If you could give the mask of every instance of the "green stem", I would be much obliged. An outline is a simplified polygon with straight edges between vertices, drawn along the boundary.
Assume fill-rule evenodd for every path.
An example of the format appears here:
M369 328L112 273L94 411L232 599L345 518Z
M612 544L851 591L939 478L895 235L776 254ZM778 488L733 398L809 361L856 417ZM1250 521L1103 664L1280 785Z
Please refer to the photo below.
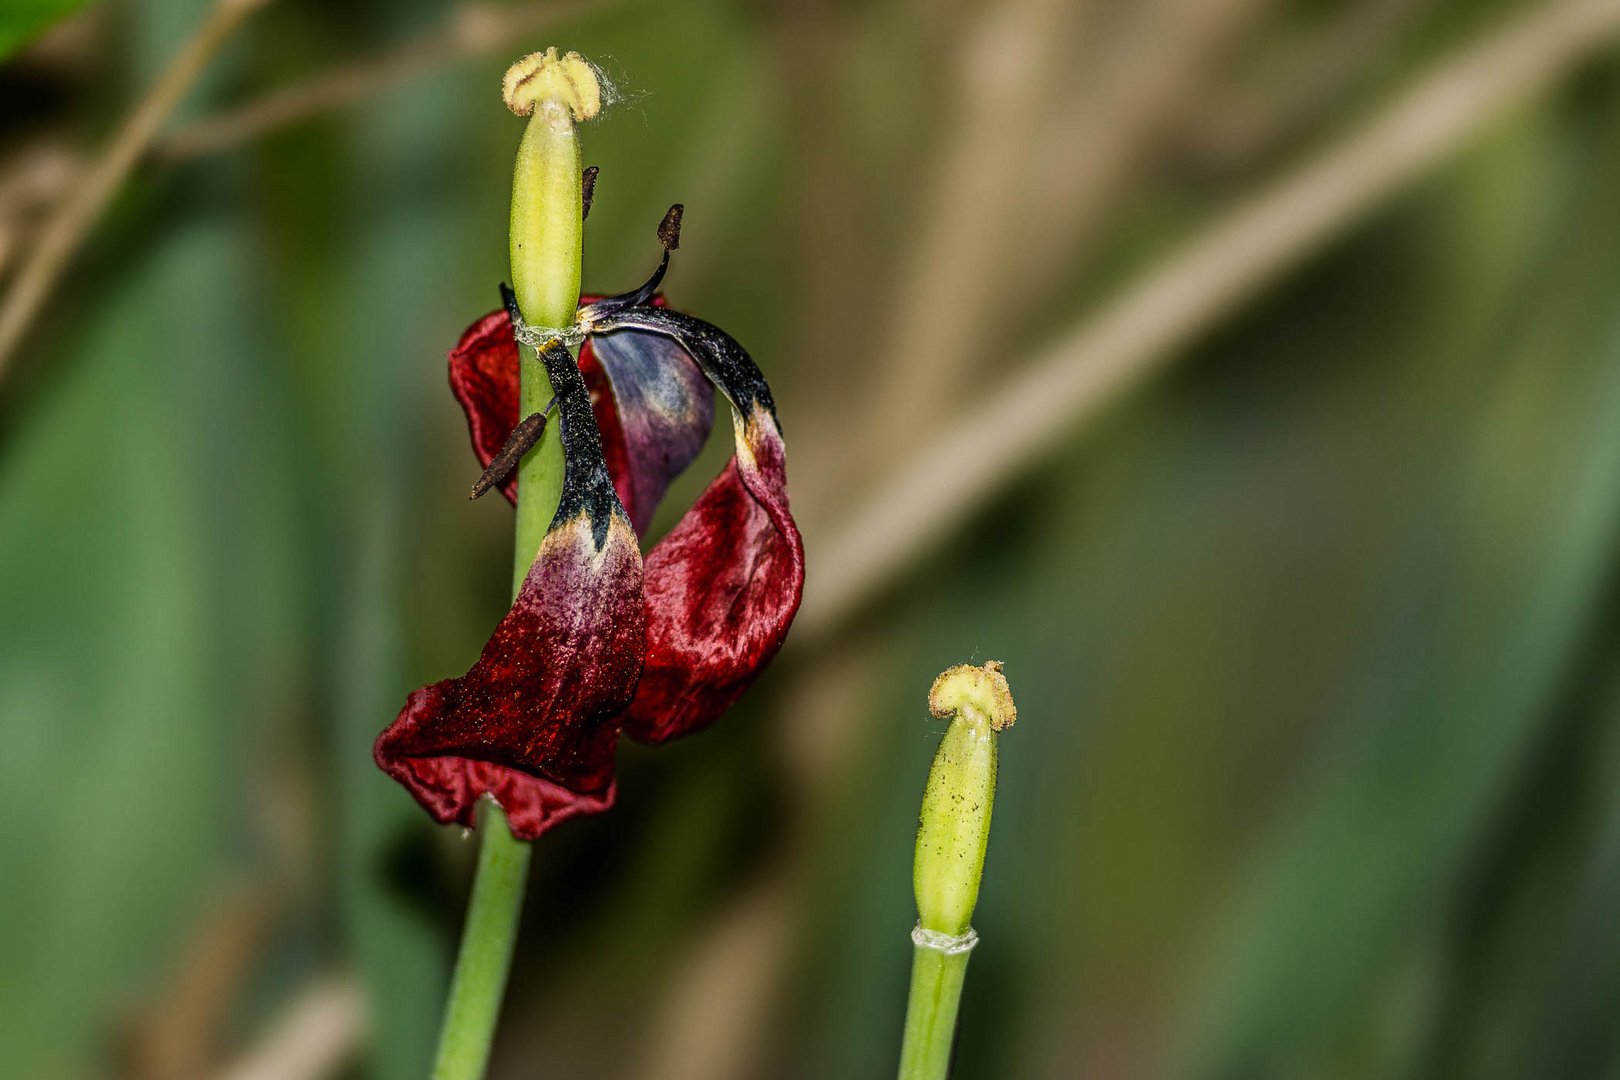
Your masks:
M949 1073L960 997L970 952L946 953L928 946L915 946L898 1080L945 1080Z
M501 811L491 800L486 803L479 832L482 839L474 884L443 1021L437 1056L432 1073L433 1080L476 1080L484 1075L511 961L526 882L531 847L513 836Z
M525 321L537 326L562 327L571 324L578 303L582 241L582 157L568 113L544 101L533 112L518 151L514 172L510 241L513 284ZM465 926L442 1026L433 1080L477 1080L484 1075L508 975L519 921L530 855L530 845L513 837L501 809L490 801L479 829L481 845ZM564 467L558 424L548 424L541 441L519 462L512 591L516 596L532 565L559 502ZM530 348L520 355L522 416L544 409L553 394L543 369Z

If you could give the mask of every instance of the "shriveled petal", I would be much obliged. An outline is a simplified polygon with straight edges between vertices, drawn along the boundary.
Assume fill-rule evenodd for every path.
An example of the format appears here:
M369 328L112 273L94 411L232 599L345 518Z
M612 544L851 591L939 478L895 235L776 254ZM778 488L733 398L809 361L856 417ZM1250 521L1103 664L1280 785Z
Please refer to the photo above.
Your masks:
M734 703L781 648L800 601L803 582L803 543L788 510L783 443L773 417L760 410L739 428L737 453L671 532L646 557L648 652L642 678L624 720L625 731L641 741L656 743L693 731L714 721Z
M449 355L449 379L452 391L466 414L474 450L481 467L487 467L521 419L520 358L510 315L503 309L484 316L469 327ZM515 470L500 483L501 492L515 505L517 475Z
M770 392L756 365L733 339L708 323L666 310L638 307L606 317L595 329L604 334L632 328L670 336L686 350L733 405L736 454L684 517L646 557L648 653L640 684L624 719L625 730L639 740L656 743L705 727L729 708L782 646L801 599L804 569L802 540L788 508L784 447Z
M580 355L580 367L593 391L596 413L619 494L638 533L645 533L671 482L691 464L703 447L713 422L713 389L694 361L674 340L656 334L627 331L588 340ZM604 398L589 366L598 365L605 376ZM623 467L613 469L615 451L622 455Z
M638 533L644 533L672 480L687 468L701 450L712 425L714 393L690 355L668 337L628 331L610 338L584 343L577 363L590 394L607 465L617 492ZM519 353L508 314L503 310L483 317L466 331L448 359L451 388L466 413L475 453L481 466L487 467L521 419ZM515 470L499 483L502 493L515 504L517 477ZM583 297L582 305L599 298Z
M565 471L561 502L516 600L468 674L414 691L396 720L378 738L374 752L378 765L405 785L436 820L473 825L477 797L488 793L501 802L515 835L531 840L564 818L607 808L613 798L613 765L619 715L633 696L646 647L642 562L633 528L614 494L582 378L565 350L555 346L542 354L558 396Z
M441 683L419 689L410 696L405 709L374 746L374 757L383 770L404 785L437 822L475 827L477 799L488 794L502 807L515 836L532 840L568 818L602 812L613 806L617 788L611 783L596 793L578 793L519 767L448 753L427 753L415 757L403 745L407 738L404 729L419 717L438 715L444 708Z

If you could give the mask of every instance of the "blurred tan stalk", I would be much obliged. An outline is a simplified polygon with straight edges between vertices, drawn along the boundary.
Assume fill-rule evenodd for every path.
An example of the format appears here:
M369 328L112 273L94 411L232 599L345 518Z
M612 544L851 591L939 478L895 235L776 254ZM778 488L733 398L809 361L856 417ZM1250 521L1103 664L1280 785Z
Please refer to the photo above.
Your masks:
M207 68L214 55L248 17L270 0L216 0L200 24L120 127L106 149L47 220L0 304L0 378L2 382L18 345L82 241L145 152L159 128Z
M267 93L245 104L189 124L155 142L149 155L156 164L172 164L216 153L304 120L369 100L395 85L438 68L481 57L514 53L514 37L533 33L586 10L606 6L606 0L584 0L570 4L463 4L454 9L441 28L376 57L343 62L324 72Z
M921 556L944 540L988 499L1060 441L1070 439L1102 409L1172 360L1186 346L1294 265L1380 205L1382 201L1458 149L1503 109L1547 88L1558 75L1608 45L1620 30L1620 1L1566 0L1522 15L1439 65L1411 89L1332 145L1218 217L1136 283L1060 336L1020 372L983 394L965 414L930 426L936 437L925 440L818 547L795 633L799 648L814 647Z
M297 995L240 1060L221 1071L214 1080L312 1080L339 1075L356 1050L364 1035L365 1017L364 994L351 976L334 975L313 984Z
M158 130L242 19L270 0L220 0L101 155L82 174L57 177L69 193L40 230L7 292L0 299L0 384L4 383L15 351L73 257L107 205L140 161L171 165L225 150L289 125L372 98L396 84L442 66L511 50L513 37L532 33L608 0L586 0L572 5L507 5L465 4L454 10L441 29L365 61L350 61L159 138ZM15 215L0 216L0 270L25 247Z
M920 234L905 256L866 429L886 433L886 445L864 446L839 474L845 480L865 459L904 451L914 440L910 432L958 409L975 388L969 374L977 357L1006 346L1006 328L1052 297L1049 284L1089 247L1098 225L1163 135L1195 99L1213 61L1268 0L1153 0L1118 11L1048 0L991 6L960 43L959 82L946 144L932 170L933 190L919 218ZM1097 25L1112 19L1107 34Z

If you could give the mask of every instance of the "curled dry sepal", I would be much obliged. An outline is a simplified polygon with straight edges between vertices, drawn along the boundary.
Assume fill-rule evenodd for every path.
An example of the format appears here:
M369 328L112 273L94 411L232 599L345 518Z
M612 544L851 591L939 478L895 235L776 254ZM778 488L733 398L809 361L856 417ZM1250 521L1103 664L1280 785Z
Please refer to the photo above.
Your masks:
M502 807L515 836L531 840L567 817L605 810L614 798L614 755L619 732L654 745L704 727L730 707L780 648L801 600L804 550L788 506L784 445L770 391L756 364L733 338L707 322L668 309L656 293L678 235L678 207L659 228L665 257L647 284L617 297L583 297L571 334L584 336L577 365L556 332L526 326L509 289L505 306L472 324L450 355L450 384L466 413L476 454L483 465L502 462L486 480L517 500L509 436L532 443L544 421L520 417L519 339L535 345L553 388L565 466L560 505L511 608L467 674L418 689L375 744L375 758L439 821L473 826L478 798L491 795ZM713 422L713 386L732 408L735 453L723 470L673 528L643 556L638 542L670 484L697 456Z

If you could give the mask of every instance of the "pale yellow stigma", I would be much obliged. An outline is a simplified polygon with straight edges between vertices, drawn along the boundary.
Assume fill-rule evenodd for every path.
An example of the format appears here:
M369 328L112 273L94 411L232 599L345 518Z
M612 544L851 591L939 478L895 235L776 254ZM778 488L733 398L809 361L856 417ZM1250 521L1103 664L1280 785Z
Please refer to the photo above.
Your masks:
M540 104L550 102L566 108L575 122L591 121L601 110L604 96L604 82L596 68L575 51L559 56L555 47L527 55L512 65L505 73L502 90L504 102L511 111L520 116L530 115Z
M993 730L1000 731L1013 725L1018 714L1000 661L990 661L982 666L958 665L947 670L937 678L929 693L929 707L934 716L945 719L967 707L975 709L989 722Z

